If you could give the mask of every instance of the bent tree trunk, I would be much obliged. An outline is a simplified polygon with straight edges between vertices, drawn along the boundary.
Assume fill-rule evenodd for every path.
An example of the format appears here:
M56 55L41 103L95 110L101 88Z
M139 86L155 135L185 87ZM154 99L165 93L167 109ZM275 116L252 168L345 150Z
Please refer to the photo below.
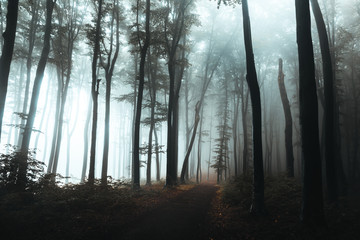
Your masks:
M200 102L197 102L195 109L195 121L193 133L191 138L188 150L187 150L185 158L183 164L181 174L180 181L182 184L185 183L185 176L187 171L188 173L189 159L193 145L196 135L198 125L200 118L199 112L200 110Z
M292 132L292 118L289 101L287 95L285 86L284 82L283 63L282 59L280 57L279 62L279 67L278 82L283 108L285 116L285 140L286 158L286 162L287 176L290 177L294 177L294 158L293 153Z
M47 11L46 16L46 21L44 39L44 43L40 59L38 65L34 82L32 96L30 104L30 107L23 135L23 138L21 146L21 152L22 156L20 165L19 166L19 174L18 179L20 187L24 187L26 183L27 160L27 156L29 148L30 140L33 129L34 122L37 109L37 105L41 86L47 61L50 50L50 46L51 30L52 28L51 23L53 10L55 5L55 1L51 0L46 0L46 7Z
M0 143L1 141L2 124L4 113L6 97L8 85L8 80L10 69L12 59L15 40L18 14L18 6L19 0L9 0L8 3L6 19L7 19L6 28L4 34L3 32L4 43L0 60L0 119Z
M312 8L314 15L317 27L319 38L322 58L323 68L324 81L325 115L325 151L326 173L327 193L329 202L333 202L337 201L338 192L337 189L337 185L336 162L335 163L336 156L335 152L336 148L335 132L334 117L335 110L334 99L334 86L333 81L334 81L331 56L328 37L323 17L317 0L311 0Z
M299 66L299 71L300 111L300 117L303 159L303 189L302 198L301 221L307 225L314 226L325 225L323 209L322 182L321 164L319 138L317 97L315 80L314 57L312 40L311 35L311 27L309 1L299 0L295 0L296 10L297 36Z
M250 93L250 97L252 105L253 139L253 151L254 173L253 179L254 183L253 188L253 197L250 212L254 214L265 214L264 191L264 180L263 165L262 142L261 109L260 91L257 79L253 50L252 46L251 31L250 20L248 8L247 0L243 0L242 3L243 18L244 38L246 54L246 61L247 75L246 77L249 88Z

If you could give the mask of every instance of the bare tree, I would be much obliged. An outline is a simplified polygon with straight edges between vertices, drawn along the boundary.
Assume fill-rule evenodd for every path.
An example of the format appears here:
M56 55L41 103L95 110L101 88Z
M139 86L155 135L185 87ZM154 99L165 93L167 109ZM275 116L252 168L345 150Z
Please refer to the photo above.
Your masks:
M0 119L0 143L1 141L1 134L6 97L8 85L8 80L15 42L16 30L18 14L18 10L19 0L8 0L8 3L6 19L7 19L5 32L3 33L4 43L0 60Z
M322 182L321 164L319 138L318 117L318 113L316 89L313 47L311 35L310 9L309 1L295 0L296 11L297 37L299 64L299 71L300 111L300 115L303 161L303 193L301 215L301 221L308 225L314 226L325 225L323 209Z

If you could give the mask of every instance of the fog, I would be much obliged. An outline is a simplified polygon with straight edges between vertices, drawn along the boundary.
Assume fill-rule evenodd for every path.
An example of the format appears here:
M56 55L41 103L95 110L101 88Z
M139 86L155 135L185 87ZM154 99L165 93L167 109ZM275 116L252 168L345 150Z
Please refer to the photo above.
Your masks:
M216 163L221 148L226 162L223 179L244 172L244 134L243 121L247 121L247 153L245 157L248 167L252 168L251 103L248 93L241 5L232 6L218 5L218 1L194 0L186 11L186 19L176 56L176 74L183 68L179 98L178 154L177 169L179 177L195 123L195 109L204 88L204 82L209 81L200 112L200 119L189 162L189 178L195 181L197 173L197 166L201 166L201 181L216 181L216 168L210 166ZM76 23L76 37L73 51L69 87L65 104L57 173L68 178L60 181L80 183L84 164L84 153L86 161L86 177L88 176L90 155L92 105L91 90L92 83L93 33L97 14L96 5L90 1L72 1L58 0L52 17L53 29L51 36L51 48L40 91L35 119L29 147L35 150L35 158L49 165L56 121L57 103L58 94L65 85L66 75L69 70L65 65L68 23L72 20ZM296 178L301 176L301 145L299 117L299 81L295 10L294 1L282 0L258 0L249 2L253 48L261 98L264 174L280 174L286 172L285 136L285 118L278 85L279 59L283 59L284 80L292 114L294 162ZM356 107L359 103L360 51L359 45L360 1L356 0L339 1L329 0L319 0L335 57L337 107L340 112L340 137L342 162L345 174L352 179L360 176L360 169L358 148L360 142L358 129L360 110ZM140 55L139 42L143 45L145 36L145 9L141 4L140 17L136 18L136 1L119 1L120 46L111 82L110 128L107 175L113 178L130 180L132 176L134 103L138 89ZM27 61L32 9L37 1L31 5L26 1L20 6L13 61L12 59L1 137L1 153L9 153L20 146L25 120L21 118L28 113L34 79L42 48L45 20L45 2L40 0L38 26L34 35L34 48L31 58L30 81L27 87ZM174 27L175 12L169 13L169 20L165 20L161 11L168 1L152 1L150 50L152 59L148 57L145 64L145 83L140 132L140 147L148 146L150 124L148 123L151 113L150 75L156 74L156 107L155 111L157 139L151 138L155 147L155 140L162 147L159 155L160 177L165 180L167 165L167 107L169 99L169 83L168 60L162 28L166 22L171 22L170 27ZM102 38L100 44L101 54L97 69L97 79L100 79L95 170L95 178L101 178L104 148L106 79L104 67L107 63L107 52L114 56L115 46L109 43L116 38L111 13L116 1L105 1L107 5L101 24ZM323 94L322 62L316 24L312 17L312 35L314 47L319 113L320 145L323 146L322 126L323 122L323 106L320 99ZM140 177L143 184L146 179L147 153L140 155ZM1 32L6 24L6 4L1 4ZM151 179L156 180L156 152L152 156ZM29 88L28 102L24 109L25 91ZM243 106L247 114L244 118Z

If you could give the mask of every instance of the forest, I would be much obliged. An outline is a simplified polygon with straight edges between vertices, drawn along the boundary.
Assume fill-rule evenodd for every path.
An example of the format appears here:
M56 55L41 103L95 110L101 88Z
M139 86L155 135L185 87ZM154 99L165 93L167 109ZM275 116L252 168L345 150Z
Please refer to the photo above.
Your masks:
M7 0L0 0L0 161L0 230L11 239L283 239L357 239L360 235L360 106L360 30L360 0L253 0Z

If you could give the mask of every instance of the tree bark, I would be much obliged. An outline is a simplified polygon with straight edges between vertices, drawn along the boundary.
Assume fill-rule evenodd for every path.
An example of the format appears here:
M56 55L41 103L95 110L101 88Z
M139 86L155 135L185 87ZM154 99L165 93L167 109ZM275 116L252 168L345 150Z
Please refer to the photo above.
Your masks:
M301 216L301 220L304 224L312 226L320 226L325 224L323 208L322 183L321 162L319 140L318 115L318 110L316 89L313 47L311 35L310 9L309 1L299 0L295 0L296 10L297 38L299 65L299 78L300 82L299 86L300 96L300 115L303 161L303 186Z
M320 44L322 58L323 68L324 81L325 115L325 151L326 173L327 192L328 200L331 202L336 202L338 195L337 185L336 162L336 146L334 118L334 106L334 81L331 56L328 37L324 20L321 11L320 7L317 0L311 0L312 8L317 26Z
M33 129L37 107L38 100L41 86L48 57L50 50L50 42L52 26L51 22L52 20L52 15L53 11L56 1L50 0L46 0L46 19L44 39L44 43L40 59L38 65L34 82L32 96L28 115L23 135L23 138L21 146L21 153L22 155L21 162L19 166L19 176L18 178L19 182L19 186L25 187L26 183L27 159L28 152L29 148L30 140Z
M285 118L285 142L286 158L286 162L287 176L290 177L294 177L294 157L293 153L292 132L292 118L290 106L286 91L285 85L284 83L283 62L281 58L279 60L279 66L278 83L283 107Z
M253 152L254 172L254 176L253 197L250 212L254 214L265 214L264 191L264 183L262 143L261 108L260 92L258 84L253 51L252 45L251 32L250 20L248 8L247 0L243 0L242 3L243 18L244 38L246 54L246 58L247 74L246 78L247 80L250 92L250 96L252 105L253 137Z
M146 0L146 19L145 32L146 36L145 39L144 44L141 48L140 64L139 69L139 82L138 95L136 107L135 126L134 130L135 134L133 150L134 158L133 181L133 188L140 188L140 154L139 150L140 138L140 129L141 113L142 107L143 93L145 77L145 63L147 51L150 44L150 0Z
M105 100L106 104L105 109L105 117L104 138L104 142L103 159L102 166L101 183L103 186L107 186L108 159L110 131L110 107L111 89L111 85L113 73L115 66L116 60L117 60L120 48L120 25L119 27L120 21L119 16L118 1L113 1L114 6L112 14L111 27L111 31L110 50L108 54L106 66L104 66L106 78L106 95ZM115 36L116 34L115 41L115 52L112 58L113 46L113 36L114 20L116 24Z
M96 27L95 38L92 63L92 82L91 91L93 103L92 127L91 136L90 156L89 171L88 183L93 186L95 177L95 168L96 150L97 132L98 110L98 106L99 84L101 79L97 79L97 73L98 61L100 49L100 36L101 26L102 10L103 0L99 0L98 11L97 16Z
M8 81L12 59L15 41L18 13L18 8L19 0L8 0L7 12L6 19L6 28L4 34L3 32L4 43L0 60L0 119L0 143L1 141L1 136L2 128L6 97L8 85Z

